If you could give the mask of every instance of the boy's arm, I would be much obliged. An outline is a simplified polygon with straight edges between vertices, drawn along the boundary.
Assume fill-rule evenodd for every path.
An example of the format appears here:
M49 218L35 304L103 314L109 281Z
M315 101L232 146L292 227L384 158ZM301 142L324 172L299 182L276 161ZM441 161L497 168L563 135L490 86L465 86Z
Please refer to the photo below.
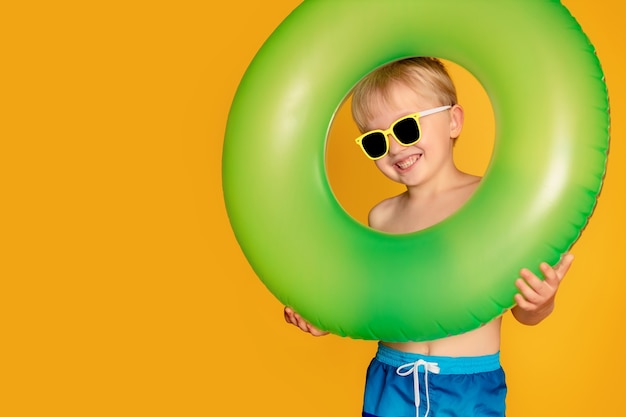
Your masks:
M520 273L521 277L516 281L516 285L520 292L515 295L516 306L511 310L513 315L518 322L527 325L536 325L550 315L553 311L555 298L559 285L572 264L574 256L570 253L564 255L560 262L553 268L546 263L542 263L540 267L545 279L541 280L537 276L527 269L522 269Z

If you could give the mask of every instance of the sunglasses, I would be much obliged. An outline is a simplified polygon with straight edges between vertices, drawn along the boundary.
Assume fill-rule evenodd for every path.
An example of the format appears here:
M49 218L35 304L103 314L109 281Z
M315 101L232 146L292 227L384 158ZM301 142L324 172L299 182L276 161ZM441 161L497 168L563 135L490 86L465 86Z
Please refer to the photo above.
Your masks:
M356 142L361 148L368 158L372 160L377 160L385 156L389 150L389 142L388 135L392 134L396 141L403 146L410 146L415 144L421 139L421 128L419 123L419 119L428 115L434 114L451 108L453 106L447 105L430 109L403 117L393 122L389 128L385 130L378 129L367 132L357 138Z

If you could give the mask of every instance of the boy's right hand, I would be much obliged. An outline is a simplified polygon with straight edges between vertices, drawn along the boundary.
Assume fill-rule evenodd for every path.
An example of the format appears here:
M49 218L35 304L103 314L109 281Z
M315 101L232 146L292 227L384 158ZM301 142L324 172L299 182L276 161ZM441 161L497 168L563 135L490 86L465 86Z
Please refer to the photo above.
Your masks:
M298 314L294 310L289 307L284 307L284 317L286 322L294 325L298 327L303 331L309 333L314 336L321 336L329 334L329 332L318 329L307 322Z

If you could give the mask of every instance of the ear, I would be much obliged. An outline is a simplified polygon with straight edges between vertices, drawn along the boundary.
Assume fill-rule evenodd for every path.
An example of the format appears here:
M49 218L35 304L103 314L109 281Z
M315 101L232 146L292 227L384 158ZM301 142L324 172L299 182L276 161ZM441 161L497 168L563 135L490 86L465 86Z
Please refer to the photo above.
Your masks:
M450 110L450 139L456 139L460 134L463 126L464 118L464 110L460 105L456 104Z

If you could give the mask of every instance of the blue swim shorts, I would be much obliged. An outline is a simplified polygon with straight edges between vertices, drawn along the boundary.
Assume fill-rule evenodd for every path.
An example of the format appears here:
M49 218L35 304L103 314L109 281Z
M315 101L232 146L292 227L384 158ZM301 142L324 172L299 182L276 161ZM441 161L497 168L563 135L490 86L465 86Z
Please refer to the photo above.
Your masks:
M459 357L429 356L398 351L379 343L378 352L368 368L364 398L363 417L505 417L505 400L507 390L504 371L501 367L499 353L491 355L475 357Z

